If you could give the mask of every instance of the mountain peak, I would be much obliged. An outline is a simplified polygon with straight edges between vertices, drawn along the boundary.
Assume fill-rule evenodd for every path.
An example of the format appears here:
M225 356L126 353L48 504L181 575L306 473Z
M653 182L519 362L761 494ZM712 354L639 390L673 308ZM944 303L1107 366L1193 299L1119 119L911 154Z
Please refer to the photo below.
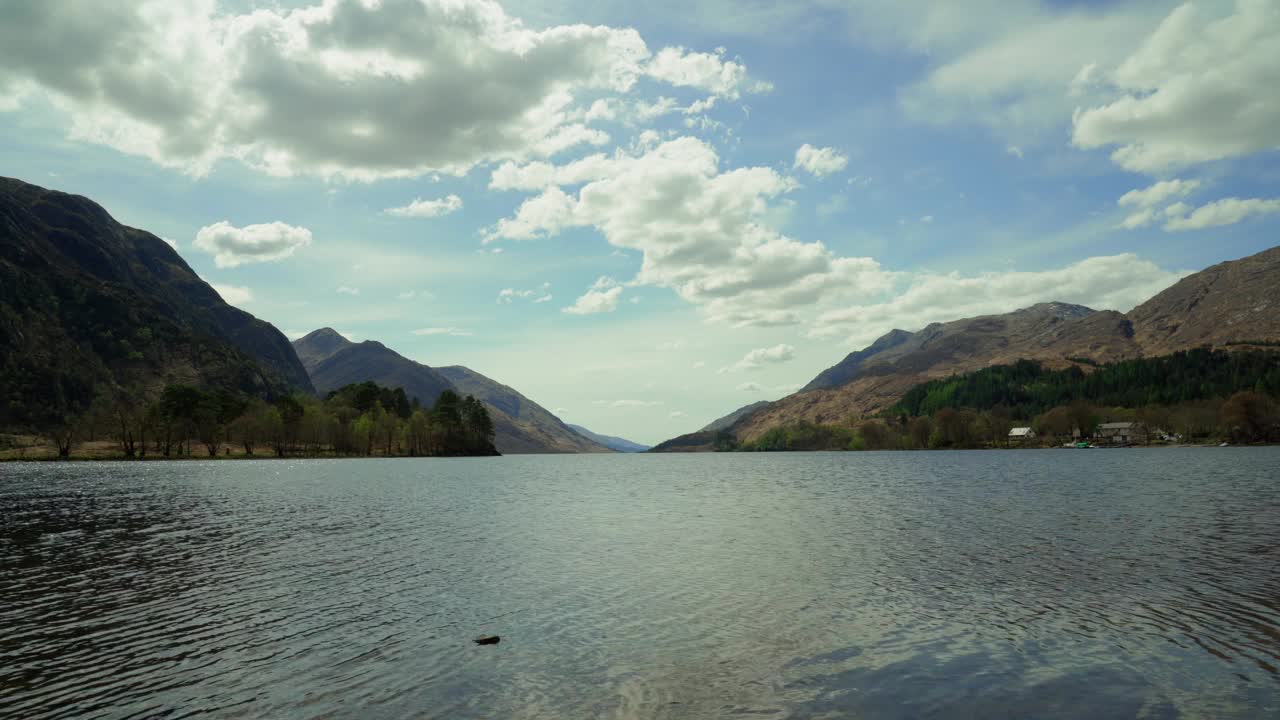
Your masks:
M316 364L328 358L347 347L354 345L351 341L330 327L322 327L293 342L294 348L299 358L308 371Z

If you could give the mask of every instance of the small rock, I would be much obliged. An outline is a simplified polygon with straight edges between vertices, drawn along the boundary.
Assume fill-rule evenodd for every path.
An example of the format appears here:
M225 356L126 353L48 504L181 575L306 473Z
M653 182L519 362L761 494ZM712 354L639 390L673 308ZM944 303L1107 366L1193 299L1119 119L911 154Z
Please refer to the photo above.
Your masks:
M483 636L480 636L474 639L474 643L482 645L491 645L498 644L501 640L500 636L494 635L487 635Z

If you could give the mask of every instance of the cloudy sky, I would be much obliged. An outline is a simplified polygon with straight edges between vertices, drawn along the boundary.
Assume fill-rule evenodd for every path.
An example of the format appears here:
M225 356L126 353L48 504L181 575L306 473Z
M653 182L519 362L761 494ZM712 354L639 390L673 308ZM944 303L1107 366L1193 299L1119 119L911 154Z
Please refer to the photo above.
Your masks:
M688 2L413 0L33 2L0 5L0 173L92 197L122 221L165 237L227 300L295 335L329 325L357 340L374 338L427 365L464 364L518 389L573 423L651 443L693 429L747 402L779 397L886 331L1057 299L1125 311L1186 272L1273 246L1280 223L1280 4L1270 0L1106 3L1099 0L973 0L965 2L826 0Z

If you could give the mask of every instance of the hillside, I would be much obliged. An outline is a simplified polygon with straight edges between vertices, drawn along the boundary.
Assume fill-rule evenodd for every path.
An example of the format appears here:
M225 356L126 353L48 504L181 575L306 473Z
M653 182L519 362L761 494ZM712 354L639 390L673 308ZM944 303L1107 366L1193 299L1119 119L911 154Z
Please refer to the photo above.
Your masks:
M770 401L758 401L749 404L713 421L702 428L697 432L702 433L714 432L731 427L741 418L762 408L770 404Z
M328 392L349 384L369 380L384 386L403 389L410 398L417 397L424 405L431 405L444 389L453 389L464 395L473 395L486 404L495 425L497 449L502 453L550 453L609 452L606 448L579 435L548 411L511 388L464 367L458 366L433 368L406 358L376 341L352 342L330 328L322 328L296 341L294 345L319 392Z
M619 437L599 434L579 425L569 424L568 426L576 432L594 442L615 451L627 453L643 452L649 450L651 446L641 444Z
M896 329L819 374L803 390L745 414L732 424L732 432L740 441L753 441L772 428L801 422L832 423L873 414L897 402L910 389L927 381L1023 360L1037 360L1050 370L1077 366L1087 370L1094 364L1157 356L1205 345L1239 347L1280 342L1280 247L1242 259L1223 263L1187 277L1126 314L1063 303L1045 303L1007 313L931 324L914 333ZM710 435L697 434L662 443L658 448L709 449Z
M1135 339L1146 355L1158 355L1202 345L1222 345L1257 340L1280 341L1280 246L1239 260L1220 263L1185 278L1127 313L1135 328Z
M312 391L310 381L287 339L275 327L225 303L168 244L150 233L120 225L102 207L86 198L49 190L12 179L0 178L0 374L7 396L0 410L0 425L31 425L86 406L95 393L112 392L147 398L168 383L186 383L268 396L294 389Z

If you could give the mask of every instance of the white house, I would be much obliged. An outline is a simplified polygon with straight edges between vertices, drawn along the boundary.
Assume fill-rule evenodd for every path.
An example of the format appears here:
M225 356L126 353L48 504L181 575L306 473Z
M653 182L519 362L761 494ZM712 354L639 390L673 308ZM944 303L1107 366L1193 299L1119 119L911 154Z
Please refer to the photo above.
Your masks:
M1007 438L1011 441L1016 441L1021 442L1035 439L1037 437L1035 431L1030 427L1015 427L1010 430Z

